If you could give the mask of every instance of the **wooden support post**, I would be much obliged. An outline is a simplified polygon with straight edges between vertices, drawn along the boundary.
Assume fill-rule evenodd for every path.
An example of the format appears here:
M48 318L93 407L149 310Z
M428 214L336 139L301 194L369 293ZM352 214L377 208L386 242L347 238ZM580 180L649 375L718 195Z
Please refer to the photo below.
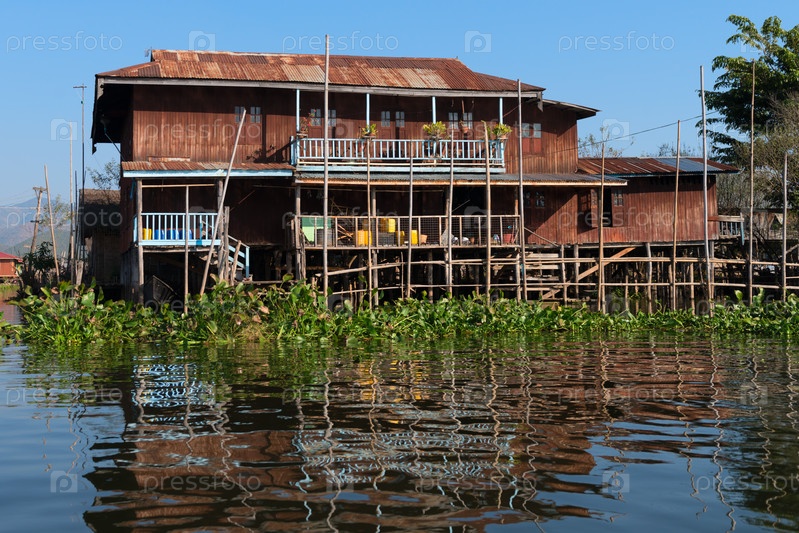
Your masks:
M565 247L562 243L559 250L560 264L560 279L562 286L562 296L563 304L565 307L568 303L568 290L566 269L565 254Z
M604 200L605 178L605 144L603 141L601 156L601 175L598 211L598 244L599 248L598 253L598 279L597 308L600 313L605 313L605 296L604 275L605 271L604 258Z
M143 191L141 178L136 181L136 210L137 232L137 300L140 304L144 303L144 296L143 287L145 282L144 263L142 240L143 231L142 228L143 217L142 219L143 203L142 195Z
M694 268L699 263L690 263L689 275L689 279L690 295L689 294L690 301L689 305L692 313L696 314L695 303L695 277Z
M365 144L366 158L366 177L367 211L367 235L366 239L367 245L367 283L368 303L370 310L373 306L373 273L372 240L379 237L378 228L372 224L374 213L372 210L371 168L371 137L367 136L364 140ZM369 96L367 93L367 112L366 123L369 124Z
M681 123L678 119L677 124L677 148L676 161L675 184L673 207L672 240L672 258L671 291L671 308L674 312L677 307L676 280L677 268L677 238L678 216L679 177L680 175L680 161L681 133L680 131Z
M58 259L57 245L55 237L55 224L52 206L52 197L50 192L47 166L45 164L44 169L45 181L48 198L49 222L51 234L53 255L54 259L54 264L56 275L56 286L60 281L60 269ZM85 189L83 193L85 195Z
M653 289L652 285L653 279L653 264L651 260L652 256L651 248L651 244L649 242L645 243L647 261L647 302L647 312L651 314L653 311Z
M434 272L433 257L433 253L431 250L427 255L428 264L426 265L427 273L428 297L430 302L433 302Z
M294 276L296 281L304 280L303 262L304 260L304 234L302 229L301 202L301 197L302 189L300 185L295 185L294 211L294 215L291 226L293 232L294 250L295 257Z
M517 134L518 142L519 190L518 194L519 208L519 229L518 234L520 250L522 278L522 285L525 302L528 298L526 258L526 241L525 222L524 199L523 170L523 145L521 128L523 123L522 107L521 86L520 79L517 79L517 89L518 125ZM567 300L567 292L565 284L564 287L564 305ZM561 258L566 257L561 252Z
M413 160L411 157L410 161L409 178L409 202L408 225L407 243L408 247L407 268L406 293L405 297L409 299L411 295L412 287L412 263L413 211L413 175L414 171Z
M188 185L185 188L184 222L183 226L184 240L184 297L183 299L184 311L188 305L189 295L189 250L188 246L189 238L188 234L189 232L189 206L190 198L189 193L190 189Z
M629 309L629 269L627 264L625 264L624 269L624 302L625 310L628 311Z
M491 244L492 237L491 230L491 219L492 215L491 196L490 158L490 148L487 123L483 120L484 130L485 171L486 179L486 184L485 188L486 196L486 285L486 294L489 295L491 290L492 267L491 260L492 249ZM503 142L497 139L497 143Z
M579 245L575 244L573 248L573 256L575 260L574 265L574 273L575 295L575 299L579 302L581 299L581 293L579 281L580 279L580 274L581 264L579 260L580 256L579 251Z
M378 276L379 270L374 269L370 274L372 287L370 297L370 305L375 306L379 304L379 280ZM376 199L376 190L371 188L369 202L369 209L372 214L377 214ZM373 248L370 253L372 266L378 264L379 251ZM373 238L377 238L379 234L378 231L379 229L376 218L373 229L370 223L370 231L374 230Z
M446 254L446 275L447 292L450 297L453 292L452 249L453 234L452 221L452 206L454 186L454 151L450 150L450 176L449 187L446 191L445 200L445 207L447 215L447 222L446 231L442 233L447 239L446 245L447 249Z

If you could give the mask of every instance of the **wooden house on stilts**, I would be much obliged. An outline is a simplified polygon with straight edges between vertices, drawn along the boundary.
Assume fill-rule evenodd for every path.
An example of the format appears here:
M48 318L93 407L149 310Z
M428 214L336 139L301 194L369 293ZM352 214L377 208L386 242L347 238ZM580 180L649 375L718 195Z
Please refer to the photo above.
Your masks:
M609 257L656 255L651 245L671 243L675 165L666 160L610 160L603 179L595 160L578 160L577 121L597 114L595 109L544 98L544 88L472 71L457 59L330 56L327 118L324 103L325 57L318 55L153 50L150 62L97 75L92 134L94 143L119 143L121 156L122 280L130 298L143 298L143 288L156 281L180 293L196 293L203 284L203 262L212 250L224 250L214 272L233 280L261 283L280 282L287 274L331 287L331 305L344 298L359 301L379 293L385 298L495 291L519 297L570 300L591 297L592 263L598 254L599 228L603 227ZM694 163L683 162L677 237L688 254L702 239L703 219ZM442 121L445 134L428 136L422 126ZM499 123L513 129L507 138L487 134ZM711 179L734 168L713 163ZM715 189L710 187L708 199L715 217ZM710 239L721 238L714 219Z

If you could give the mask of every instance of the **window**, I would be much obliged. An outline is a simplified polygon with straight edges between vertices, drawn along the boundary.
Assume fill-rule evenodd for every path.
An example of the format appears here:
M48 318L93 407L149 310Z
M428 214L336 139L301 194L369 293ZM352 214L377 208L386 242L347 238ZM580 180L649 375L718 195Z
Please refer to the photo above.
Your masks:
M465 127L469 129L473 129L473 113L471 112L465 112L463 113L462 122L463 122Z
M623 211L624 201L622 190L612 189L606 189L604 195L603 217L602 222L604 227L618 227L624 225L624 209Z
M541 192L535 192L535 207L538 208L544 208L545 206L545 197L543 193Z
M542 136L541 123L535 123L531 124L529 123L522 123L522 138L527 138L540 139Z
M405 126L405 112L403 111L396 111L395 114L396 127L400 128L404 128Z
M235 122L236 123L238 124L241 120L242 116L244 115L246 107L242 106L235 106L234 108Z
M322 126L323 120L323 110L320 108L311 108L309 114L310 126ZM328 109L329 117L329 127L336 127L336 109Z
M389 111L381 111L381 127L390 127L391 125L391 112Z
M522 148L523 152L538 155L543 155L542 132L542 128L540 123L522 123L521 131L522 141Z
M456 112L449 112L448 115L448 128L451 130L458 129L459 125L458 124L458 113Z
M262 112L260 106L250 106L250 122L255 123L262 123Z

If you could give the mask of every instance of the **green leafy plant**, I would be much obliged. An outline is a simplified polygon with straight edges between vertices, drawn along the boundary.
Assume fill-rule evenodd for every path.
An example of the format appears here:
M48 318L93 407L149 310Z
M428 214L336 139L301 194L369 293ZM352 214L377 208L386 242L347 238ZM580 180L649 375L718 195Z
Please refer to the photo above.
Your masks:
M425 134L434 139L442 139L447 137L447 127L445 123L441 121L429 123L423 125L422 128Z
M492 139L504 139L508 137L512 131L512 127L506 124L502 123L498 123L489 128L489 133Z
M360 133L361 137L372 137L376 136L377 132L377 128L376 123L372 123L360 128Z

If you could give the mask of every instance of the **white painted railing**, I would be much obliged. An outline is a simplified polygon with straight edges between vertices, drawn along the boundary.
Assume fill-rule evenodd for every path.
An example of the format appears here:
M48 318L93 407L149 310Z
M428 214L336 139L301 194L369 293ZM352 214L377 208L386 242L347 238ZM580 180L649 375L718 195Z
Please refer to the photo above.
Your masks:
M328 159L330 164L366 165L367 159L367 152L371 163L377 166L384 165L407 165L412 158L415 165L423 166L427 164L447 162L452 158L455 165L484 165L486 156L485 151L485 140L457 140L445 139L441 140L425 139L360 139L328 139L329 152ZM293 161L295 165L318 165L324 160L324 138L297 138L293 144ZM490 140L488 147L489 166L496 168L504 168L505 140Z
M209 244L217 216L217 213L189 213L187 222L185 213L155 212L157 213L142 213L142 241L152 241L152 243L142 243L146 244L155 244L156 242L183 243L187 237L192 245L197 241L205 241ZM138 234L135 217L134 219L134 230L133 241L138 243Z

